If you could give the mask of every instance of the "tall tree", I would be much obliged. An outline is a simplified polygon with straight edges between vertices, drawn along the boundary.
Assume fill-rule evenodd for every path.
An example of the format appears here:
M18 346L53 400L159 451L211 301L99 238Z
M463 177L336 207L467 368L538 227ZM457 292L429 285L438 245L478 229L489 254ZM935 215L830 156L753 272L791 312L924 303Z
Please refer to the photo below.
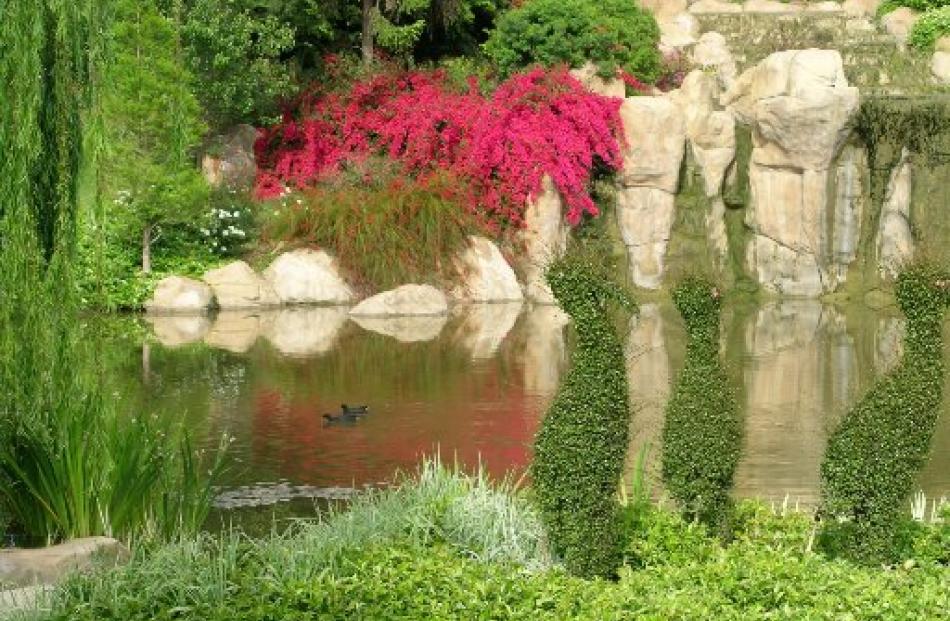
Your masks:
M193 150L205 130L200 118L200 108L192 90L192 78L184 66L184 57L174 13L170 17L161 14L154 0L117 0L113 32L114 58L107 71L106 87L103 94L103 111L107 148L102 167L107 218L111 221L110 229L118 229L124 238L140 240L142 271L151 272L152 245L163 226L172 226L193 220L205 204L206 188L192 160Z

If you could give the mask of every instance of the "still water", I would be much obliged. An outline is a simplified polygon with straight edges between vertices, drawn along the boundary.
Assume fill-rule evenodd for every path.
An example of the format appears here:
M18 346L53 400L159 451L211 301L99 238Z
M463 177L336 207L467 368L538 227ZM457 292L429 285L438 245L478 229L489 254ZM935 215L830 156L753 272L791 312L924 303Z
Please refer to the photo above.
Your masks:
M222 483L220 504L227 507L267 504L296 497L332 499L345 496L349 489L386 483L398 470L411 471L422 455L437 452L472 468L480 463L496 476L523 472L530 460L532 438L570 358L570 337L565 316L556 308L513 305L486 305L455 309L451 317L349 320L344 309L326 308L221 314L213 319L186 317L99 320L103 348L119 380L117 395L132 410L162 410L182 419L210 451L224 432L232 436L231 463ZM819 494L819 467L828 437L851 404L900 359L903 321L894 309L877 310L812 301L777 301L755 306L727 306L724 310L722 348L726 366L735 383L744 420L743 453L735 478L734 495L814 504ZM645 450L654 496L664 496L658 462L664 405L686 353L684 328L672 306L644 305L626 337L633 416L631 456ZM929 497L950 496L950 398L945 400L927 465L919 477L919 486ZM371 413L353 424L326 425L322 413L338 411L341 403L369 405Z

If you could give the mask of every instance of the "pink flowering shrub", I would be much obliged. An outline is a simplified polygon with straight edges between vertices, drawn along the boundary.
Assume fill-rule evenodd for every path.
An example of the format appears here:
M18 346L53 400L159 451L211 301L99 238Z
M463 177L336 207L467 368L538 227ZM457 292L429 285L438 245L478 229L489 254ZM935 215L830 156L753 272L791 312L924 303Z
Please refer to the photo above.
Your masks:
M259 172L256 191L261 199L279 195L285 185L301 188L311 186L372 155L383 155L400 164L406 174L421 179L445 171L465 186L461 202L493 225L522 225L526 201L540 192L543 175L549 175L566 202L568 221L578 223L584 213L598 214L588 188L592 171L597 164L616 170L622 163L619 140L622 136L619 114L621 100L591 94L564 69L537 69L511 77L489 97L481 96L474 81L464 93L450 90L441 72L418 72L379 76L358 83L347 93L308 98L300 103L297 117L287 114L280 125L263 130L257 144Z

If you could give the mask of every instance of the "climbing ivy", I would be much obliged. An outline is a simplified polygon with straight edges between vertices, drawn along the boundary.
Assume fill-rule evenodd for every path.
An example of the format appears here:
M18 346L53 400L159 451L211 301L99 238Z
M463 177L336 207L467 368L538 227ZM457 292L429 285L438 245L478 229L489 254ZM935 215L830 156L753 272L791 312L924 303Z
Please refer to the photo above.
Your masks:
M890 173L900 158L903 147L923 158L925 163L931 164L938 162L947 155L944 151L945 140L950 133L950 105L947 101L933 100L910 101L873 98L863 102L855 120L855 131L867 148L871 179L871 197L874 204L879 206L884 200Z
M723 526L728 513L733 477L740 454L742 433L735 393L721 364L719 354L720 293L706 278L691 276L681 281L673 290L673 300L685 323L688 336L686 360L666 409L666 419L662 435L662 473L665 484L688 518L697 519L712 526Z
M942 343L942 319L950 303L950 275L931 266L919 265L908 268L898 278L896 290L898 302L907 319L903 361L895 370L878 381L846 417L830 439L821 468L822 486L822 515L831 521L825 528L823 543L829 550L863 562L894 561L897 550L896 533L902 507L910 493L916 476L926 459L940 408L944 378Z
M560 306L570 315L576 336L576 347L572 355L572 367L562 383L536 438L532 475L543 517L552 545L572 573L586 577L611 577L622 562L622 534L620 510L616 497L628 443L630 415L626 369L622 346L610 314L610 303L618 303L623 309L632 309L633 301L620 286L612 282L610 262L581 242L575 242L565 257L552 264L547 273L547 280Z

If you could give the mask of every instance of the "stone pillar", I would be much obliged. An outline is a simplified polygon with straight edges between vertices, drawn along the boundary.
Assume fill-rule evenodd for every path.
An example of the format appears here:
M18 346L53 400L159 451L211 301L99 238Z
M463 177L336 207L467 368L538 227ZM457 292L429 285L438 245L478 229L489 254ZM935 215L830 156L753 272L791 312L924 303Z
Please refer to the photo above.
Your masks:
M533 200L529 201L526 211L524 237L526 249L526 291L528 299L535 303L552 305L556 302L545 280L545 272L549 264L565 252L568 236L568 227L564 217L563 202L561 197L550 177L545 176L542 182L542 192Z

